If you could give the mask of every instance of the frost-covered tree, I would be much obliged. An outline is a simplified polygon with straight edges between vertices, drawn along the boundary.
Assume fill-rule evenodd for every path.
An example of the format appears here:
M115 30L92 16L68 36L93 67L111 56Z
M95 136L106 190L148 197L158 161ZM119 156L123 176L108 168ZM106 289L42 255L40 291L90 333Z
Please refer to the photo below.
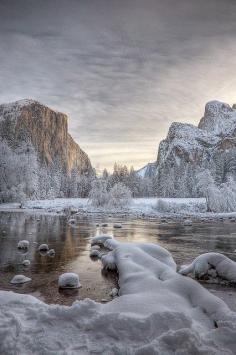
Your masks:
M208 209L209 211L218 212L227 212L236 211L236 185L234 179L230 177L228 179L226 182L219 185L216 185L212 176L209 170L205 170L198 174L198 188L201 194L206 197Z
M38 166L37 158L33 147L29 144L25 144L24 146L18 147L14 150L3 140L0 144L0 202L13 201L17 201L19 202L27 198L27 197L32 198L37 195L38 183L38 174L37 176Z
M109 192L109 201L108 203L109 207L117 209L121 209L126 207L131 203L131 199L132 197L131 192L125 185L121 183L118 183L113 186L113 187Z
M107 188L107 182L101 179L95 179L92 183L92 187L89 194L89 199L91 203L94 207L103 207L107 205L109 200L109 198Z

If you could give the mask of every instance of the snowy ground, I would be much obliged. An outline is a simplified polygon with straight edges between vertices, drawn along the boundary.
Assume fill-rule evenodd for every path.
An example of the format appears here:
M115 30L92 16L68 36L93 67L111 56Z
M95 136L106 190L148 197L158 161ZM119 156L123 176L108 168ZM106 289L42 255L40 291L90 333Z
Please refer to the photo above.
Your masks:
M119 297L114 298L111 302L104 304L97 303L88 299L83 301L76 302L70 307L55 305L47 305L31 296L16 294L12 292L0 291L0 354L7 354L117 354L134 354L138 355L155 354L220 354L234 354L236 346L236 313L232 312L224 302L210 293L195 281L176 272L176 265L170 253L165 249L157 245L141 243L120 243L113 239L101 236L92 239L93 244L100 243L112 251L101 257L102 265L107 269L116 267L119 274Z
M76 198L56 198L58 199L28 201L21 204L11 203L0 204L0 210L12 209L16 210L20 208L27 210L34 209L59 213L68 208L79 211L81 213L118 213L125 213L133 215L137 215L153 216L167 214L188 214L205 213L207 208L206 205L206 200L203 198L199 198L185 199L181 198L177 199L163 198L138 198L132 199L131 205L129 207L119 211L110 209L108 210L96 208L92 207L88 199Z
M236 218L236 212L218 213L207 212L207 207L205 198L133 198L131 204L129 207L122 210L117 210L97 208L92 207L88 199L78 198L55 198L57 199L28 201L23 203L6 203L0 204L0 211L13 211L38 212L42 214L47 213L68 213L70 209L73 212L84 216L94 214L104 214L135 217L150 218L157 218L168 217L176 219L184 217L189 217L197 219L205 219L207 220L223 218Z

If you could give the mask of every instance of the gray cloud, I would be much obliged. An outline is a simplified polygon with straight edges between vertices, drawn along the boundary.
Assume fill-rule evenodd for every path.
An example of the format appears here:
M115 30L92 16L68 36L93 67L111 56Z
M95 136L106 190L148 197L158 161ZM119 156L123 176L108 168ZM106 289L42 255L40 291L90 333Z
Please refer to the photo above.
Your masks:
M20 0L0 1L0 102L7 102L22 98L33 98L68 114L70 118L69 127L72 134L90 156L94 165L110 167L115 160L138 167L156 157L158 142L165 137L169 124L173 121L182 121L197 123L203 111L205 102L217 98L233 104L236 87L235 70L235 55L236 5L234 1L208 0L125 0L116 1L106 0L46 0Z

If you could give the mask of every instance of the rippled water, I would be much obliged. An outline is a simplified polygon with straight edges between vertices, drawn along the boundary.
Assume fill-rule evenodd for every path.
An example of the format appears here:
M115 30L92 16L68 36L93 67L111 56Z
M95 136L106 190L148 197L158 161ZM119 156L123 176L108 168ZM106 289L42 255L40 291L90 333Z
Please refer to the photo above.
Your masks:
M155 220L143 220L139 219L131 220L119 220L122 224L122 229L114 229L113 224L118 219L106 217L102 219L78 219L75 226L68 225L66 217L50 215L29 214L8 212L0 212L0 289L32 294L48 303L56 303L71 304L74 300L89 297L98 301L110 299L109 293L117 284L117 278L115 273L104 274L101 270L100 261L91 260L89 256L90 243L89 238L97 234L104 233L111 234L120 241L139 242L151 242L160 244L170 251L178 265L188 262L201 253L212 251L221 252L236 261L236 223L228 221L204 223L196 222L190 227L185 227L180 223L172 221L165 223ZM82 288L78 290L70 290L59 292L57 285L58 276L62 273L69 271L79 273ZM236 304L236 293L234 288L226 288L210 285L206 285L212 292L223 298L234 308ZM11 285L10 280L16 274L23 274L32 278L31 282L21 285ZM40 254L37 249L41 243L48 243L49 247L55 249L56 253L54 258ZM17 249L17 242L22 239L30 240L30 250L25 254ZM30 267L23 267L21 262L25 259L29 259L31 263ZM107 222L109 227L104 228L96 227L96 223Z

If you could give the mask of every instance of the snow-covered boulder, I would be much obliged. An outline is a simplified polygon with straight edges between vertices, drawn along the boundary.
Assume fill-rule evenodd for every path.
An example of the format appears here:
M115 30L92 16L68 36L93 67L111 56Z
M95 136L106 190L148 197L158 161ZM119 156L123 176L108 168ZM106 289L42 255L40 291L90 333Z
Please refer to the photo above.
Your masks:
M73 273L65 273L61 275L60 274L58 281L58 287L61 288L70 288L75 289L81 287L81 285L79 281L79 277L77 274Z
M192 224L193 224L191 219L186 219L183 221L183 225L186 226L192 226Z
M20 284L25 283L31 281L31 278L18 274L20 275L15 275L11 280L10 282L13 284Z
M39 251L43 252L47 252L49 249L48 245L46 244L41 244L38 248Z
M29 266L31 264L30 260L25 259L25 260L22 261L22 265L25 266Z
M27 240L22 240L20 241L19 241L17 246L19 250L20 249L28 249L29 247L29 241Z
M179 273L183 275L187 275L191 273L197 278L201 278L208 275L212 277L216 277L218 276L223 279L225 279L231 282L236 282L236 263L224 255L219 253L215 253L211 252L212 253L206 253L201 255L194 259L194 261L189 265L185 265L181 267Z
M55 250L54 249L50 249L49 251L48 249L47 255L51 257L54 257L55 255Z
M99 257L101 253L100 252L100 251L96 249L92 249L91 247L90 253L90 257Z

